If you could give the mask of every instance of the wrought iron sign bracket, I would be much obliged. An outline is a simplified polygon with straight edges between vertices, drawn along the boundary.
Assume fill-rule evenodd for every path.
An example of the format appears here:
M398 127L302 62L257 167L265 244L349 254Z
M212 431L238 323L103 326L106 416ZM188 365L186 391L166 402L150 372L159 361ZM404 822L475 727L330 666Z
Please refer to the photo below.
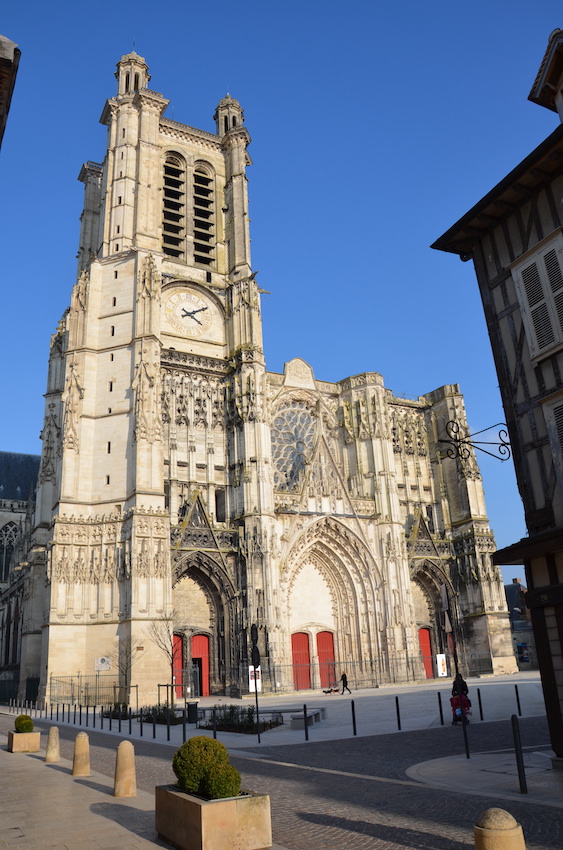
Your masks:
M465 434L458 422L451 420L446 424L446 429L449 439L439 439L438 442L448 444L447 456L453 459L459 458L465 460L470 459L471 449L477 449L494 458L503 462L511 458L511 449L508 437L508 431L505 423L497 423L472 434ZM474 440L475 437L497 428L499 429L497 439L492 441ZM494 453L483 446L495 447Z

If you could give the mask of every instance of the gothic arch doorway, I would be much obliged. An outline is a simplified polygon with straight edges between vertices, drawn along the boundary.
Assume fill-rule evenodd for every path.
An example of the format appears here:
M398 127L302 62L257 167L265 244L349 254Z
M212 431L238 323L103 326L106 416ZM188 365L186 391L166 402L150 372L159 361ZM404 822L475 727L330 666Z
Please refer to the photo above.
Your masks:
M452 648L448 640L449 635L446 630L446 623L442 609L442 598L440 590L442 586L446 586L449 600L455 599L455 594L451 586L449 579L443 571L443 567L429 560L426 560L416 566L416 571L411 567L411 588L419 646L421 665L421 672L428 678L435 678L434 656L439 653L452 654Z
M380 572L368 548L357 534L344 524L332 518L324 518L313 523L296 538L287 557L281 584L288 624L285 655L291 643L291 661L294 687L327 687L334 681L336 666L345 658L347 664L354 666L358 681L372 682L380 679L382 622L382 586Z
M190 687L190 692L198 691L200 696L229 692L233 677L237 677L237 644L235 632L236 611L234 607L236 596L233 585L222 562L202 552L192 552L175 564L172 600L174 615L174 632L182 641L181 654L182 664L181 683ZM178 677L175 684L178 689Z

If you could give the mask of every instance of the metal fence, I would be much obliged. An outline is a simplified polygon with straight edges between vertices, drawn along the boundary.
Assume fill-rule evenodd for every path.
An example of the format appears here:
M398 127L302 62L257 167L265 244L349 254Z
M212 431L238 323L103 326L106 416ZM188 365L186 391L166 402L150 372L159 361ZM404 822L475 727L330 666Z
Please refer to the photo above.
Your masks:
M403 653L364 660L349 659L319 662L315 660L307 664L276 664L263 657L261 667L261 689L263 693L284 693L297 690L322 690L337 686L344 671L351 689L376 688L382 685L406 684L430 678L439 679L435 656L425 658L421 654L411 657ZM96 673L91 675L52 676L46 702L87 706L131 703L133 708L138 708L138 684L126 689L113 674ZM235 698L249 693L251 665L243 661L240 665L221 671L217 680L211 677L210 688L212 694L222 693ZM172 702L172 690L175 698L193 699L200 696L200 671L196 665L182 671L182 684L158 686L159 702ZM466 653L459 661L459 669L465 677L493 673L491 661ZM448 677L455 676L455 665L451 655L446 655L446 672ZM131 695L132 690L137 692L136 704Z
M261 692L273 693L297 690L320 690L337 685L345 671L351 689L372 688L392 684L406 684L430 678L439 679L435 655L427 658L420 655L409 657L406 653L365 660L346 659L329 662L312 661L308 664L271 664L263 657L261 667ZM235 696L249 692L249 663L241 663L238 667L227 670L225 678L227 695ZM459 669L466 677L494 673L490 660L467 654L459 662ZM455 676L455 664L452 656L446 654L446 674L451 677Z
M119 683L115 676L111 674L97 673L93 674L59 677L61 676L51 676L48 698L48 702L55 704L59 703L74 704L85 706L122 704L128 701L127 689Z

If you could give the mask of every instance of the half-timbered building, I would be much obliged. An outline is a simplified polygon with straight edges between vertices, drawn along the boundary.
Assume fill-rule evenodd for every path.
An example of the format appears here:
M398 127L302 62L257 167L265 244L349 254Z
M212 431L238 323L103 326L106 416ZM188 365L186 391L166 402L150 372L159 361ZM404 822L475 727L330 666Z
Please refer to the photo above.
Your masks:
M473 260L483 302L515 464L518 486L524 505L528 536L493 555L495 564L525 564L528 591L526 601L531 613L553 747L558 756L563 757L563 282L563 125L559 127L433 245L437 249L457 253L464 260ZM554 30L528 99L553 111L563 120L563 29Z

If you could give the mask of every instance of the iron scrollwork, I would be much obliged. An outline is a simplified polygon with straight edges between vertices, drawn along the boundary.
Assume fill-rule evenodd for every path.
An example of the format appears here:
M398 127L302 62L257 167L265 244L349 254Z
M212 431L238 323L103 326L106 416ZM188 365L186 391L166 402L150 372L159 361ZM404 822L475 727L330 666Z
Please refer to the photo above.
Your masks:
M439 439L438 443L446 443L451 447L447 449L447 456L453 459L469 460L471 453L471 449L477 449L502 462L511 459L511 449L508 437L508 431L505 423L497 423L473 434L465 433L463 428L455 420L449 420L446 429L449 439ZM492 441L474 440L476 436L483 434L499 427L497 440ZM495 447L495 452L487 450L484 446Z

